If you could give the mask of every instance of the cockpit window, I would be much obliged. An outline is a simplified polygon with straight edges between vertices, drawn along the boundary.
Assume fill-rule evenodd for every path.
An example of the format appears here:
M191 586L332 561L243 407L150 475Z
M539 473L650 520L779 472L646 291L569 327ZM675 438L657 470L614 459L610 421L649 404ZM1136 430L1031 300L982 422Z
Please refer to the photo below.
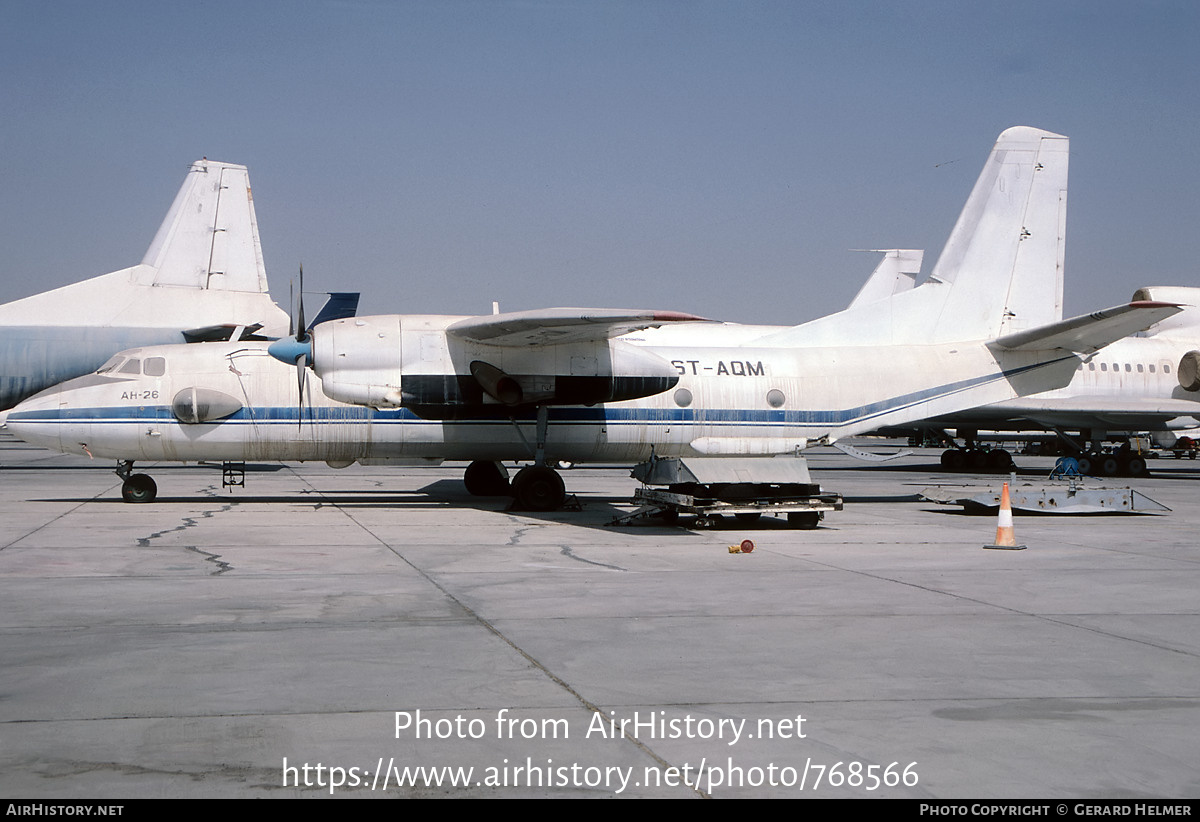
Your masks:
M123 362L125 358L119 354L113 356L98 369L96 373L102 374L112 372Z
M130 358L119 369L118 373L127 374L141 374L141 362L140 358Z
M161 376L165 375L165 358L161 357L150 357L145 360L143 371L146 376Z

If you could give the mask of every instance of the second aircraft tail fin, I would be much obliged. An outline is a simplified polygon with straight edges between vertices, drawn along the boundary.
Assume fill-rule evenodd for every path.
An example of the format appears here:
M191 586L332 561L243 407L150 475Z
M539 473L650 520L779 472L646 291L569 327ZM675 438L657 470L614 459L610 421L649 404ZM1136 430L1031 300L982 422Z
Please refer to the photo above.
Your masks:
M141 263L153 270L139 272L139 280L150 277L153 285L262 293L267 293L267 282L253 200L246 166L203 159L192 164L183 184Z

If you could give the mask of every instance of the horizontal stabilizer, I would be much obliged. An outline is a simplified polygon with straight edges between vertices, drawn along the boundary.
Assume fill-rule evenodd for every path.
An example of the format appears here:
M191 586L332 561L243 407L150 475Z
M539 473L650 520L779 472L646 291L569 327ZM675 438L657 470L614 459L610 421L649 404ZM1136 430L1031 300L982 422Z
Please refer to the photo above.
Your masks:
M614 309L553 308L473 317L450 324L447 329L448 334L461 339L493 345L510 346L529 346L597 341L619 336L630 332L675 322L705 321L705 318L683 313L642 310Z
M1061 349L1080 354L1089 354L1118 340L1145 329L1156 323L1181 311L1182 307L1175 303L1139 301L1000 337L990 343L990 347L1012 351Z
M1140 288L1131 297L1131 301L1157 301L1181 304L1184 309L1181 313L1159 323L1146 331L1147 335L1184 336L1195 337L1200 330L1200 288L1179 286L1149 286Z
M257 336L257 332L263 328L261 324L256 323L246 326L234 324L220 324L184 330L182 334L187 343L207 342L236 340L265 340L265 337Z

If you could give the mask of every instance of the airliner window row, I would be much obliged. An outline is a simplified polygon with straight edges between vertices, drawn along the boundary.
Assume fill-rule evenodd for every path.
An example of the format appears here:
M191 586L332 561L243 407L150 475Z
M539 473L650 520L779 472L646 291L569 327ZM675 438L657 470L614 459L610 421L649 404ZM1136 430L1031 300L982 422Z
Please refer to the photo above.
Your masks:
M1144 369L1148 369L1149 373L1156 373L1156 364L1143 365L1142 363L1132 364L1124 362L1123 367L1124 372L1132 372L1135 368L1138 373L1144 373ZM1159 366L1164 374L1171 374L1171 366L1167 363L1161 363ZM1102 361L1099 365L1099 370L1103 372L1110 371L1110 364ZM1122 371L1122 364L1114 363L1111 366L1111 372L1118 372ZM1086 363L1089 371L1096 371L1097 365L1095 362ZM1080 371L1084 370L1082 362L1076 369Z

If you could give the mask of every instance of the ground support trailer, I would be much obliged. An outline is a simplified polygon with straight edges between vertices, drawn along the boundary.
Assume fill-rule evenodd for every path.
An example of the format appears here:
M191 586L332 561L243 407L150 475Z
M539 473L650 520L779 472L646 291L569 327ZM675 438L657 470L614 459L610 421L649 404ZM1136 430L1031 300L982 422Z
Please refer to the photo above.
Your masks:
M669 523L677 522L681 514L695 516L693 527L713 528L727 515L745 523L757 521L764 515L785 516L791 526L804 529L816 528L827 511L842 510L843 502L839 494L825 493L811 479L803 457L745 458L721 457L697 457L676 459L653 459L634 468L633 476L645 484L635 491L634 501L639 507L631 513L615 518L610 524L619 525L650 518Z

